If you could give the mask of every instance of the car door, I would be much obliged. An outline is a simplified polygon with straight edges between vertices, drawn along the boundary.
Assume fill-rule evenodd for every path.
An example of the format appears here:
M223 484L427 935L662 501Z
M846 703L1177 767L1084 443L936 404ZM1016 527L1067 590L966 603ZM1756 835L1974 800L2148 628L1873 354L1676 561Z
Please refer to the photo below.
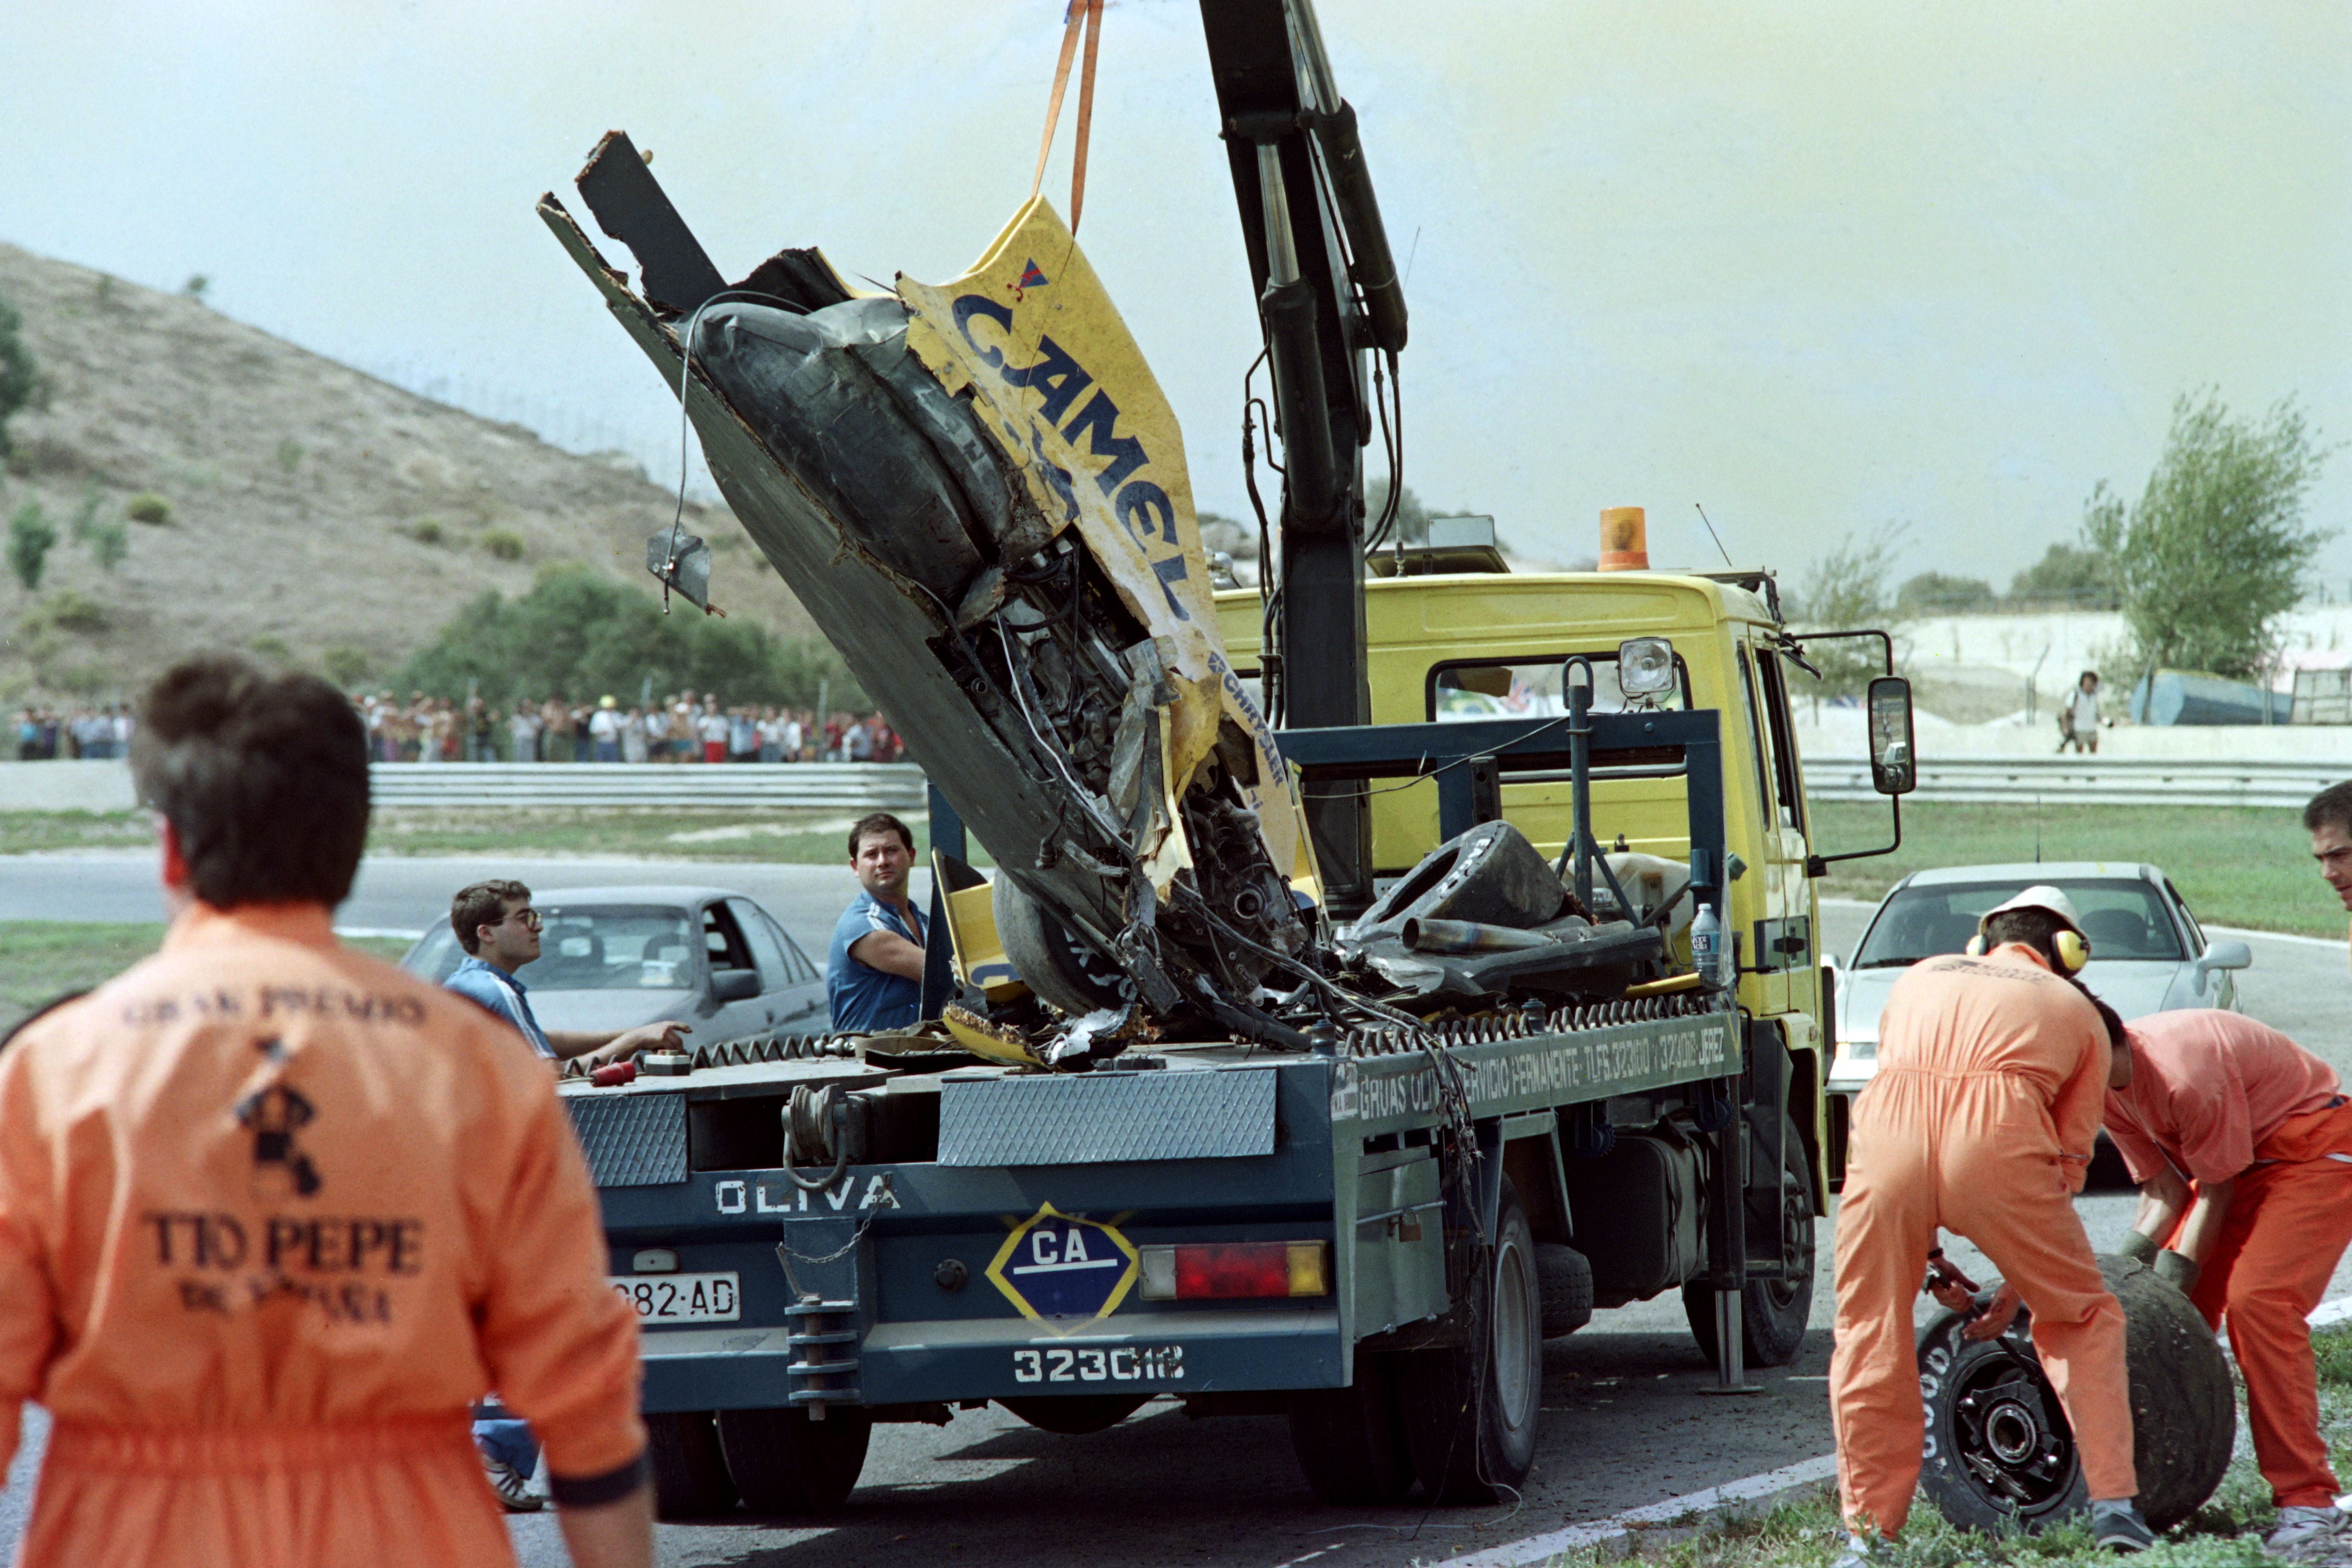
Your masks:
M2206 952L2211 942L2168 878L2163 880L2164 891L2177 912L2187 935L2192 963ZM2215 1008L2238 1011L2233 972L2225 969L2208 969L2205 1005Z
M748 943L762 981L759 1002L766 1027L796 1034L822 1032L826 1024L824 991L814 966L765 911L749 899L734 898L726 901Z
M712 1013L697 1024L698 1044L719 1044L765 1032L770 1026L762 995L766 984L742 925L730 906L734 900L716 900L704 907L702 920L711 997L719 1003ZM743 984L743 977L750 977L750 988L744 995L722 998L723 987Z

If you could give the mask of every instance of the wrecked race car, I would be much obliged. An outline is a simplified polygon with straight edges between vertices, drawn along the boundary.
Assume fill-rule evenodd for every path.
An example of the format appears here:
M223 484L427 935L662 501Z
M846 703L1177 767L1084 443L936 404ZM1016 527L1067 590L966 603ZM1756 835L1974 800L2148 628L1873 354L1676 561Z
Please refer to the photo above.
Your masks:
M1444 984L1381 973L1382 930L1334 948L1297 782L1264 715L1223 654L1176 418L1084 253L1049 204L1033 197L963 277L936 288L901 277L893 292L853 289L816 250L787 250L727 286L622 133L602 142L578 182L600 226L635 252L644 288L634 291L551 195L539 210L626 329L684 396L713 477L748 531L892 719L912 754L1001 868L992 892L997 937L1031 993L1063 1015L1112 1014L1076 1034L1080 1058L1117 1053L1137 1030L1117 1020L1136 1008L1161 1033L1196 1031L1304 1047L1307 1025L1333 1010L1411 1023L1378 997L1500 998L1521 975L1581 976L1543 990L1612 994L1655 970L1663 950L1654 931L1560 917L1560 879L1518 838L1554 894L1513 959L1443 963ZM648 561L668 581L682 542L656 536ZM1425 955L1436 923L1412 931ZM676 584L704 602L690 570Z

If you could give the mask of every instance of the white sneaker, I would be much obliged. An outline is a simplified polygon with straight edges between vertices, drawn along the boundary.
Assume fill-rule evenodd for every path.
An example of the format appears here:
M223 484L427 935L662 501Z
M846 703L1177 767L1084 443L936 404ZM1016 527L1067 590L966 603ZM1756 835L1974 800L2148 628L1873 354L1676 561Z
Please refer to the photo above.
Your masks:
M545 1499L529 1489L528 1479L506 1462L484 1457L485 1475L506 1510L510 1512L540 1511L545 1505Z
M1833 1561L1830 1568L1869 1568L1876 1560L1874 1540L1861 1535L1849 1533L1844 1550Z
M2264 1542L2268 1552L2294 1562L2320 1562L2343 1551L2352 1531L2352 1524L2346 1513L2334 1507L2281 1507L2277 1511L2275 1527Z

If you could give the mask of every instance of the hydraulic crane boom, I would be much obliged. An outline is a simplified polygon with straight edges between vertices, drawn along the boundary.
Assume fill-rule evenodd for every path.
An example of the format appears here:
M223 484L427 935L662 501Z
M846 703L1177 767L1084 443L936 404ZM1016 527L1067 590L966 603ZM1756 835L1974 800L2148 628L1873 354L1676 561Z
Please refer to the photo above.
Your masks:
M1274 386L1274 406L1284 453L1276 604L1262 677L1275 721L1297 728L1360 725L1370 721L1364 611L1365 511L1362 454L1377 421L1371 353L1386 356L1390 391L1407 331L1406 307L1350 109L1336 91L1310 0L1202 0L1204 30ZM1340 914L1362 908L1371 898L1369 818L1360 788L1341 786L1307 804L1328 895Z

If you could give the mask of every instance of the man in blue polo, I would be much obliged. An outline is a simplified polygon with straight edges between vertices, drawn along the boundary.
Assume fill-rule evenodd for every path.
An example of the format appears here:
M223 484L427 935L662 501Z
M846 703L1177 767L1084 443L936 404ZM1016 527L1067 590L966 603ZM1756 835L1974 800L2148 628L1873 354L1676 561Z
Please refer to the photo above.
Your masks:
M851 864L861 889L837 921L829 948L826 980L834 1028L848 1032L867 1032L908 1026L919 1021L925 961L923 923L908 893L915 844L909 828L893 815L877 812L857 821L848 836Z

